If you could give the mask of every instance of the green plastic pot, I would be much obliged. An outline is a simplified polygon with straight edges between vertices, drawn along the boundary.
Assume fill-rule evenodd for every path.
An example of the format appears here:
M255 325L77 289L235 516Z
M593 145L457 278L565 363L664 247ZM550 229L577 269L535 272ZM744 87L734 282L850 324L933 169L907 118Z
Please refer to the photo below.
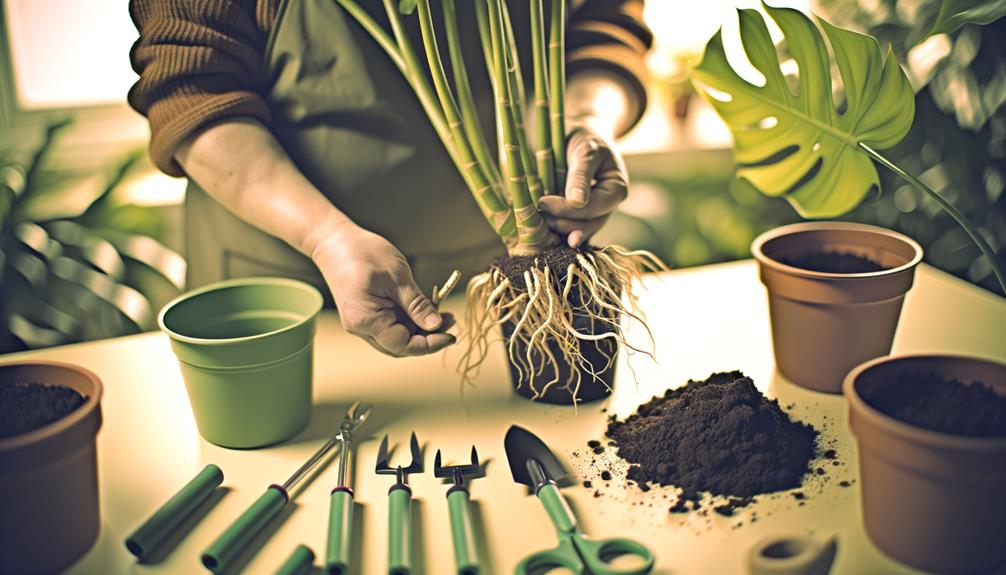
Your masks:
M158 318L160 327L169 336L173 350L178 359L199 432L208 441L228 448L256 448L284 441L302 431L310 421L313 345L317 316L322 307L322 296L314 287L298 281L280 278L245 278L215 283L182 295L165 306Z

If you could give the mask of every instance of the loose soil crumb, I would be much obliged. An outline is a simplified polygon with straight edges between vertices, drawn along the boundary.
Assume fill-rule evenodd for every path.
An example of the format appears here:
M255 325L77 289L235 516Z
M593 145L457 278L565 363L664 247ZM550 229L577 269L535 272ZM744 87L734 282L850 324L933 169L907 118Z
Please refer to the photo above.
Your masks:
M904 374L894 379L886 380L877 385L865 386L862 392L863 399L869 404L887 415L909 424L929 430L967 436L982 437L997 437L1006 436L1006 396L1001 396L981 382L965 384L955 379L946 379L937 374Z
M754 498L750 497L745 498L730 498L724 503L713 507L713 511L723 516L729 517L734 515L736 510L747 506L754 502Z
M522 290L526 290L524 272L528 270L538 262L537 267L548 265L549 269L555 274L558 280L565 281L566 271L571 263L578 265L577 254L596 250L591 246L584 246L574 249L563 244L545 249L539 254L524 256L506 256L499 259L496 264L515 287Z
M618 443L617 454L631 464L627 476L641 484L648 482L682 487L687 491L705 491L717 495L742 498L799 487L815 454L817 433L811 426L790 420L775 400L768 400L758 391L751 380L738 371L714 374L704 381L689 381L686 386L669 391L639 407L637 412L623 421L610 420L607 435Z
M587 480L583 482L583 486L588 489L592 487L592 482L588 480Z
M871 259L847 252L829 251L806 253L796 257L778 260L783 264L811 271L830 273L864 273L880 271L887 269Z
M602 471L601 476L600 474L601 479L607 481L611 480L612 476L610 472L611 471L604 470L606 471Z
M27 382L2 383L0 387L0 439L25 433L61 419L84 403L84 397L75 390L68 387Z

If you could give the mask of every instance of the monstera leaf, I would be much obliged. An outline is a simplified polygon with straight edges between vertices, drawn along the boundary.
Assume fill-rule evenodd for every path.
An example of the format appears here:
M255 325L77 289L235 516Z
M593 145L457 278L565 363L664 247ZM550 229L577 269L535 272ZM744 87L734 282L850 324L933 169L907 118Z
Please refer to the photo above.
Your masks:
M912 125L914 114L913 90L889 49L885 58L875 38L836 27L817 17L829 41L844 87L844 104L841 109L834 103L829 50L818 28L807 16L793 9L764 6L783 32L789 52L798 67L799 79L795 90L791 89L761 13L750 9L739 10L741 41L751 63L765 78L764 85L755 85L741 78L727 62L721 30L708 42L702 62L693 70L696 87L733 131L738 174L766 195L785 197L804 218L824 218L840 216L855 207L870 190L880 186L877 171L862 145L875 149L889 148L902 139Z
M1006 16L1006 1L1002 0L943 0L939 13L930 31L930 35L945 33L953 33L968 23L987 24Z

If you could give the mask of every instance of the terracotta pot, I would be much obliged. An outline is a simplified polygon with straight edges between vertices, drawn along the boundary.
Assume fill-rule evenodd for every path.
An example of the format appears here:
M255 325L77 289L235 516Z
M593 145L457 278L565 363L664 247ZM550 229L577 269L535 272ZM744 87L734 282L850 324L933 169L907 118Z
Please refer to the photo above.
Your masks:
M863 398L862 391L904 373L935 374L965 382L982 381L1001 395L1006 395L1006 364L978 358L934 355L904 355L873 360L854 369L844 381L844 391L850 409L849 424L858 442L863 514L867 534L877 547L895 559L916 568L946 574L985 572L1006 560L1006 437L970 437L926 430L895 419L870 406Z
M103 388L99 379L90 371L68 364L36 360L0 365L0 385L13 381L60 385L74 389L86 398L84 403L62 419L23 434L0 440L0 573L25 574L50 573L67 567L88 551L97 538L100 526L96 450L96 435L102 423L100 403Z
M840 393L843 379L852 368L866 360L890 353L905 294L912 286L915 268L922 259L923 251L918 243L902 234L875 226L838 222L807 222L780 227L767 232L754 239L751 250L759 265L760 277L768 290L775 359L779 372L792 382L809 389L832 393ZM820 251L836 251L868 258L886 269L865 273L830 273L806 270L782 262Z

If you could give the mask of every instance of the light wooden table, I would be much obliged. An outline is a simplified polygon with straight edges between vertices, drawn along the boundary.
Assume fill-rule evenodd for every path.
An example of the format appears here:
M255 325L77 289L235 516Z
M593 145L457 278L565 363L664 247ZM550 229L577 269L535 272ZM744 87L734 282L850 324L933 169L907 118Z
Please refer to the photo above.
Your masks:
M500 347L489 357L476 388L467 390L468 414L462 404L454 365L459 354L407 359L387 359L341 329L335 314L322 315L316 342L313 420L307 430L286 444L259 450L229 450L207 443L197 433L177 364L165 336L154 333L8 356L2 360L48 358L80 364L96 372L105 383L104 426L98 435L103 528L98 543L70 571L83 574L204 572L198 560L201 551L272 482L281 482L335 430L349 401L372 401L376 406L364 433L373 437L359 446L355 474L361 574L381 573L385 567L387 491L392 479L372 473L379 439L388 432L392 442L405 442L413 429L426 447L426 473L413 476L421 572L431 575L451 574L453 562L444 484L432 476L433 454L440 447L449 463L465 458L473 442L488 465L487 476L470 484L484 554L496 574L508 574L524 555L557 544L542 506L511 479L501 441L508 426L516 422L543 436L576 476L577 484L564 490L587 533L598 537L631 536L645 541L658 556L656 574L744 574L744 556L751 544L767 534L796 529L840 538L834 574L912 573L883 556L867 541L861 525L858 482L845 489L838 482L857 479L856 447L847 429L844 398L806 391L786 381L774 370L765 293L752 260L647 276L640 298L657 340L656 362L640 355L620 358L614 396L604 403L574 409L527 403L511 394ZM608 414L629 415L639 403L693 378L736 368L751 376L762 390L823 431L823 438L836 446L841 464L802 488L808 497L803 507L788 493L764 497L735 517L668 514L674 489L644 491L624 485L624 470L616 464L612 482L600 481L598 474L612 459L607 453L592 467L586 441L602 438ZM958 352L1006 360L1006 301L923 264L907 299L894 347L896 352ZM226 494L202 509L202 520L158 563L140 566L124 548L124 536L209 461L218 464L225 473ZM244 569L250 573L272 573L299 542L324 555L329 495L337 469L331 464L295 499L295 503L257 539L258 551L245 554ZM456 298L446 306L458 313L463 302ZM578 484L590 479L603 495Z

